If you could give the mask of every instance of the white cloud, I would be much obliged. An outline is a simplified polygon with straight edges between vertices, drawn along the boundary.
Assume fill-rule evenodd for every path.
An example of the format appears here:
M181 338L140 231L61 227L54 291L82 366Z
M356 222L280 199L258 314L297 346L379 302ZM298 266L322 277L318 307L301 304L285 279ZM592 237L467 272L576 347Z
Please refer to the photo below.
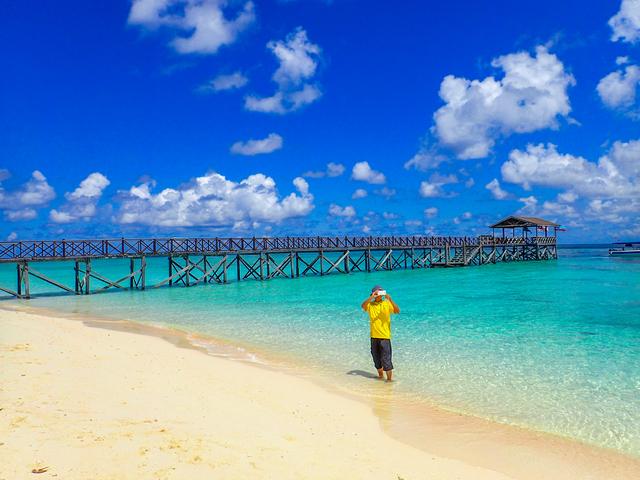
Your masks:
M355 190L352 195L352 199L358 199L367 197L368 194L366 190L361 188L359 188Z
M640 39L640 0L622 0L620 9L608 22L613 31L612 36L612 41L617 41L621 40L630 43L634 43Z
M307 171L301 176L311 178L336 177L343 174L345 170L345 166L342 164L331 162L329 162L326 167L325 171Z
M630 62L630 60L628 56L618 56L615 61L616 63L616 65L624 65Z
M640 223L640 199L637 197L627 199L614 198L604 199L594 199L589 202L588 207L585 213L587 216L597 220L612 223L621 223L620 228L629 227L636 228Z
M391 220L398 219L399 217L399 215L395 213L391 212L383 212L383 214L382 215L385 220Z
M438 214L438 209L435 207L429 207L424 210L424 214L426 218L430 219L435 218Z
M88 221L96 215L97 211L97 204L101 197L104 190L110 183L107 177L97 171L87 176L74 191L65 193L66 202L57 209L52 209L49 214L50 220L55 223L68 223L78 221Z
M422 197L429 198L441 197L445 196L445 192L442 190L441 185L431 183L427 181L422 181L420 185L419 192Z
M421 196L426 198L447 197L455 196L455 193L445 191L442 187L445 185L458 183L458 178L452 174L444 176L437 173L432 174L428 181L422 181L420 185L419 192Z
M315 74L317 67L317 61L320 50L319 46L308 41L307 34L304 29L298 28L295 32L289 35L285 41L270 41L267 46L277 58L280 64L273 76L273 80L280 85L286 85L288 84L297 85L310 78Z
M281 91L277 92L271 97L263 97L247 96L245 99L245 107L247 110L266 113L270 113L285 114L296 110L308 104L312 103L320 97L321 93L317 86L310 85L305 85L301 90L285 93Z
M502 200L508 198L509 193L502 189L498 180L495 178L484 187L490 191L494 199Z
M461 224L464 221L470 220L473 216L472 213L467 211L468 212L464 212L461 216L457 216L453 218L453 223L457 225Z
M246 110L268 113L283 114L294 111L317 100L322 94L318 86L311 82L316 73L321 51L319 46L309 41L305 30L299 27L283 41L271 41L266 45L278 59L279 65L272 78L278 87L275 93L268 97L249 96L245 97L245 106Z
M6 241L13 241L17 240L18 236L16 232L14 231L13 231L7 236Z
M381 172L372 169L367 161L362 161L355 164L352 170L352 179L366 182L372 184L383 184L387 181L385 175Z
M329 208L329 214L332 216L351 218L355 217L356 212L353 206L348 206L342 207L336 204L331 204Z
M597 164L581 157L559 153L556 146L552 144L528 145L526 151L514 150L509 154L509 160L502 165L501 170L503 179L508 182L522 185L527 190L533 185L568 189L572 193L591 198L602 197L628 197L640 194L640 140L628 142L615 142L608 154L601 157Z
M230 74L223 74L219 75L212 80L211 80L210 84L206 85L204 89L209 89L215 92L223 91L242 88L244 86L248 83L248 79L245 75L238 71Z
M80 200L84 198L99 198L102 194L103 191L110 183L107 177L98 172L94 172L81 181L80 185L72 192L65 195L68 200L73 201Z
M9 221L25 221L34 219L37 217L37 213L35 209L31 208L22 208L15 210L9 210L5 211L5 219Z
M522 213L527 213L531 214L535 213L535 207L537 206L538 202L537 198L535 196L531 195L526 197L519 198L519 201L523 203L524 207L519 211Z
M330 161L327 165L327 176L330 177L334 177L341 176L344 172L346 167L342 164L335 163Z
M245 142L238 141L231 146L230 151L235 154L250 156L261 154L267 154L282 148L283 140L281 136L275 133L270 133L265 139L251 139Z
M441 164L447 160L447 157L437 152L436 148L425 146L409 160L404 165L405 169L415 168L416 170L425 171L436 168Z
M439 95L446 104L435 112L433 132L442 145L454 150L459 159L473 159L486 157L490 152L497 138L515 133L526 133L547 128L558 128L558 117L566 117L571 110L567 89L575 83L573 76L565 72L562 62L553 54L549 53L545 47L538 46L534 57L525 52L504 55L493 60L492 67L503 69L504 75L501 80L491 76L481 80L470 80L449 75L442 80Z
M608 107L613 109L620 108L628 108L634 105L636 98L637 90L640 85L640 67L633 65L627 65L624 70L619 70L611 73L600 80L597 86L597 91L603 103Z
M474 186L475 184L475 180L471 177L467 179L464 184L465 184L465 187L470 188Z
M519 214L549 218L556 220L559 218L574 218L578 216L578 214L573 206L562 202L544 201L541 206L535 196L529 196L518 199L525 205L517 211Z
M388 199L396 195L396 189L393 189L386 186L382 188L374 191L375 194L383 197L387 199Z
M420 220L406 220L404 223L407 228L416 228L422 226L423 222Z
M167 188L155 194L151 191L150 181L133 187L127 192L123 192L120 208L115 218L116 222L126 224L138 224L168 227L185 226L233 226L240 227L251 226L255 227L263 223L279 223L288 219L307 215L314 208L312 195L309 191L308 183L299 176L293 182L298 192L280 198L273 179L260 173L252 175L239 182L234 182L217 173L209 173L176 188Z
M572 203L574 202L579 198L578 195L573 192L566 192L558 194L558 199L560 202L567 203Z
M37 213L35 209L44 206L54 199L56 195L54 189L49 185L45 176L40 171L34 170L29 180L14 191L6 191L0 183L0 209L4 210L5 219L12 221L30 220L36 217ZM8 171L4 169L0 178L4 179L8 178Z
M308 196L309 194L309 185L307 181L303 178L301 177L297 177L293 179L293 184L300 193L304 196Z
M55 198L55 191L48 183L45 176L39 171L37 170L32 173L32 178L28 181L17 191L13 195L13 200L22 206L26 205L41 206L47 203Z
M615 142L607 153L600 157L597 163L589 161L579 156L559 153L555 145L529 145L525 151L515 150L510 153L509 160L501 167L504 180L519 184L529 190L533 185L561 189L555 200L548 200L541 203L533 195L519 199L525 204L521 212L543 216L548 216L552 219L570 219L581 218L598 222L611 222L632 225L640 223L640 140L625 142Z
M129 24L136 25L152 29L163 27L178 33L171 43L175 50L181 53L215 54L221 46L232 44L241 32L255 21L254 4L250 1L243 4L241 9L234 9L235 18L227 18L225 10L235 3L224 0L134 0L132 4L128 19Z

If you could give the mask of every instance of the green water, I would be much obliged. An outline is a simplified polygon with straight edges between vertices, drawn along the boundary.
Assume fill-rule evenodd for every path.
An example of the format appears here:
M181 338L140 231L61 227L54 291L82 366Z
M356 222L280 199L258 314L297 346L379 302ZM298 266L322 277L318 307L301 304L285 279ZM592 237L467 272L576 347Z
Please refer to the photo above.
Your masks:
M348 372L373 370L369 354L367 317L358 307L374 284L380 284L390 292L403 311L392 320L394 359L398 381L394 388L410 399L426 398L444 406L500 421L563 435L640 456L640 258L609 258L605 249L562 250L558 261L514 263L462 268L365 273L306 278L167 288L137 292L124 291L86 296L51 296L32 299L28 304L87 314L122 318L182 328L255 347L256 351L278 351L325 372L332 372L355 390L372 382ZM93 269L113 279L126 274L128 263L116 260L94 262ZM71 285L73 276L69 263L40 264L35 267ZM150 259L148 284L161 279L167 270L166 259ZM0 264L0 284L14 288L15 267ZM34 280L32 289L36 293L51 289Z

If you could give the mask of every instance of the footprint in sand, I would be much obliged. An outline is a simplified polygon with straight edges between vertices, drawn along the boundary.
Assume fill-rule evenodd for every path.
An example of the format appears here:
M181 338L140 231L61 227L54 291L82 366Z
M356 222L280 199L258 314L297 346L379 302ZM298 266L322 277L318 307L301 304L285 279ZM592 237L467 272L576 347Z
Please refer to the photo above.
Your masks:
M5 349L12 352L17 351L28 351L32 350L30 344L26 343L24 344L17 344L7 347L3 348Z

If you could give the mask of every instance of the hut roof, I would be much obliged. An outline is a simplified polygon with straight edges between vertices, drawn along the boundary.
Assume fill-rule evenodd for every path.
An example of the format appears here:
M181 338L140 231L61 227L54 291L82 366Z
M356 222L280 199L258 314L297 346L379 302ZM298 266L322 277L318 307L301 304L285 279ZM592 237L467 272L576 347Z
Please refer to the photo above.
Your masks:
M510 216L490 226L490 228L513 228L536 227L556 227L560 226L559 224L543 219L535 217L517 216Z

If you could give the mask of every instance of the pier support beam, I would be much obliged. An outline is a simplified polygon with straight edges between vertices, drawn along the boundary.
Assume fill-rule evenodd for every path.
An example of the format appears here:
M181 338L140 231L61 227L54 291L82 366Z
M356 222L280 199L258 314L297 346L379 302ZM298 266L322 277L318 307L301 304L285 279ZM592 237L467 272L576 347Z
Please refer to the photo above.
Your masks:
M29 266L27 262L19 263L16 265L17 269L17 295L19 298L23 298L27 299L31 298L30 294L29 273Z
M75 261L74 271L75 273L75 294L90 294L91 263L90 259L81 259ZM81 267L81 263L84 263L84 267Z

